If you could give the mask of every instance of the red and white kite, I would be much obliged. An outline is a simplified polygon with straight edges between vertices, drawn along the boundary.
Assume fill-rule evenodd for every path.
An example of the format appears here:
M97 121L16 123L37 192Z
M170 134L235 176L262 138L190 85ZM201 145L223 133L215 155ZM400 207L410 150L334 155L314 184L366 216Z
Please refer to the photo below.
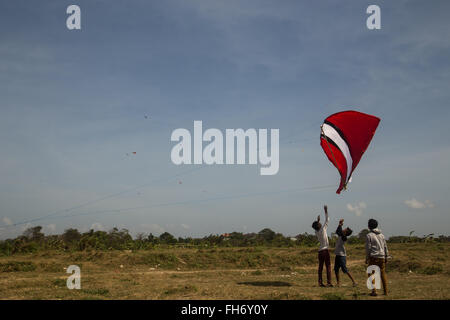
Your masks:
M332 115L325 119L321 127L321 134L320 143L325 153L329 159L339 171L341 178L339 187L335 193L340 194L341 190L346 188L351 179L352 174L370 143L378 126L380 119L374 116L354 111L344 111Z

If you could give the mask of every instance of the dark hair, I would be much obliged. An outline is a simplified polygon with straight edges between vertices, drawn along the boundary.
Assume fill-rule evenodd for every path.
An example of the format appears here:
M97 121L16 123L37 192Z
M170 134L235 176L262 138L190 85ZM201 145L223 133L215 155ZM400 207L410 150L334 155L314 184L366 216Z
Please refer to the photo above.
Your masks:
M314 221L312 225L312 228L317 231L320 229L319 224L319 222L318 221Z
M374 229L378 227L378 222L374 219L370 219L368 222L368 226L370 230Z
M347 226L346 234L344 235L349 236L352 234L353 230L348 227Z

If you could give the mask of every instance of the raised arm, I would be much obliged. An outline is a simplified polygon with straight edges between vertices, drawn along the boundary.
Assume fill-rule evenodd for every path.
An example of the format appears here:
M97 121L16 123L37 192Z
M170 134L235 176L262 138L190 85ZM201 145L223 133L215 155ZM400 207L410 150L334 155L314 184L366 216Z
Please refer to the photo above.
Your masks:
M324 227L326 228L328 225L329 220L328 211L327 205L325 205L324 208L325 216L325 220Z
M342 237L343 233L342 232L342 227L344 220L345 219L341 219L339 222L339 224L336 230L336 233L337 235Z

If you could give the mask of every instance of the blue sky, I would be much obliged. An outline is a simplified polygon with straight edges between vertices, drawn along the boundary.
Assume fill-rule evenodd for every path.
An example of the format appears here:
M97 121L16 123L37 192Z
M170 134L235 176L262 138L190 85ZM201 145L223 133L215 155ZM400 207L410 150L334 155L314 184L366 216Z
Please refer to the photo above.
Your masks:
M265 227L290 235L312 231L310 225L325 203L329 205L333 228L341 217L356 231L365 228L368 218L377 218L385 234L449 234L450 144L447 138L450 115L450 29L448 1L315 1L209 1L205 0L129 1L125 2L89 1L39 1L39 5L24 1L3 1L0 5L0 139L1 150L0 177L0 238L15 236L31 225L42 225L46 233L59 233L70 226L85 231L89 229L127 228L134 234L141 232L158 234L167 231L177 236L197 236L235 231L256 232ZM170 162L171 132L177 128L193 129L193 120L202 120L204 128L280 128L280 170L276 176L260 176L258 166L176 166ZM374 139L355 172L348 192L335 195L339 177L319 146L319 125L328 115L348 108L378 116L382 119ZM66 9L71 3L81 6L82 30L70 31L65 27ZM365 10L371 3L381 6L382 30L367 30ZM16 226L11 225L46 216L54 212L59 213L45 219ZM316 190L310 188L330 185L334 187Z

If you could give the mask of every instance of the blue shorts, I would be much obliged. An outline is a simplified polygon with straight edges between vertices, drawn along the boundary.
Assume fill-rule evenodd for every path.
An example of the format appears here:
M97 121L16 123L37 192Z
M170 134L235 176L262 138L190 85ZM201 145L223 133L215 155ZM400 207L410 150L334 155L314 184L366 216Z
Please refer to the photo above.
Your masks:
M337 272L338 272L340 268L342 269L343 273L348 273L348 270L346 266L346 256L342 256L336 255L335 260L334 271Z

